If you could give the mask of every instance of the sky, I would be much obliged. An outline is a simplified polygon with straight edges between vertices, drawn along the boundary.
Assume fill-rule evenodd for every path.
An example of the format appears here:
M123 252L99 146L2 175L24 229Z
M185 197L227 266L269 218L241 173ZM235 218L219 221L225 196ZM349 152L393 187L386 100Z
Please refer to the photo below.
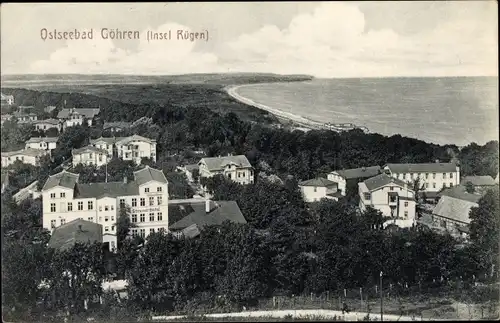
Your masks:
M349 77L420 76L498 76L498 5L496 1L403 1L399 2L281 2L145 3L47 3L41 4L9 3L1 5L1 74L116 74L165 75L195 73L254 72L288 74L306 74L324 78ZM208 40L189 41L176 39L147 41L147 30L157 32L186 30L193 32L208 32ZM77 31L93 30L93 40L43 40L41 34L43 27L50 31ZM138 31L141 39L129 40L101 39L101 28Z

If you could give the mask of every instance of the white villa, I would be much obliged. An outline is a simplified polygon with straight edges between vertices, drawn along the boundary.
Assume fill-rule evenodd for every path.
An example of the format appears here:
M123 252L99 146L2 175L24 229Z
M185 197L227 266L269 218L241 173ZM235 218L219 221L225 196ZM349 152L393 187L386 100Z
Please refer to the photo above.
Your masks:
M115 155L124 160L129 160L133 161L140 166L143 158L149 158L156 162L156 141L152 139L147 138L137 135L127 137L111 137L107 138L103 137L89 141L93 147L107 151L110 157Z
M9 105L9 106L14 104L14 97L11 95L6 95L2 93L1 94L1 104L4 105Z
M49 153L49 151L45 150L36 149L30 148L20 150L8 152L1 152L1 159L2 157L1 166L3 167L7 167L13 164L17 161L21 161L21 162L26 164L30 164L34 166L39 166L40 158Z
M146 237L151 233L163 230L168 231L168 182L163 172L147 166L141 170L134 172L134 180L129 180L125 177L122 182L106 182L82 184L78 183L79 175L63 171L48 178L42 190L43 210L43 227L49 230L56 228L78 219L95 223L102 225L103 242L109 242L112 249L116 249L116 224L119 213L121 207L130 206L131 210L130 221L138 226L129 233Z
M48 151L55 149L57 146L58 137L31 137L26 143L26 149L33 148L31 149L50 150Z
M372 166L370 167L364 167L352 169L347 169L337 170L332 172L327 175L327 179L334 182L338 183L338 188L343 196L346 196L346 191L347 181L352 180L359 180L368 178L373 177L381 173L381 166Z
M409 188L407 183L401 180L389 176L385 174L381 174L368 179L358 184L360 202L359 206L361 211L365 211L369 205L370 206L382 212L384 216L392 218L388 221L383 226L393 223L400 227L410 227L416 223L416 208L415 195L413 190Z
M112 157L108 154L107 150L100 149L93 146L87 146L82 148L72 150L72 163L74 167L80 164L88 166L96 166L98 167L107 164Z
M16 112L12 115L16 118L18 123L22 124L27 123L32 123L37 121L38 119L37 114L33 113L26 113L20 112Z
M217 157L203 158L198 162L199 168L200 178L209 178L221 174L230 179L240 184L250 184L254 182L254 174L252 166L245 155L239 155L233 156L229 155L224 157Z
M63 128L65 128L78 125L82 125L85 120L88 126L92 126L93 120L100 112L100 108L73 108L69 109L65 108L60 111L57 116L58 119L63 120Z
M316 178L303 181L298 184L305 202L316 202L324 198L338 200L342 195L338 188L338 183L329 180L324 178Z
M42 131L46 131L52 128L57 129L59 132L62 131L63 126L61 121L56 119L47 119L43 120L39 120L35 122L34 123L36 130Z
M460 184L460 169L458 165L454 163L440 163L437 161L434 163L408 164L388 164L383 167L384 171L389 175L395 178L411 183L419 177L422 185L423 184L423 190L429 197L442 190L443 188L452 187Z

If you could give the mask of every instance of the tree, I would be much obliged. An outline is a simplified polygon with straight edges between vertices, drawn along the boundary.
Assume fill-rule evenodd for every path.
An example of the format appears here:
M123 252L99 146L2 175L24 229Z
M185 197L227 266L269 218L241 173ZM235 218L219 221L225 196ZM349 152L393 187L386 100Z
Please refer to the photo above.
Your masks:
M473 194L475 192L475 188L472 182L468 181L467 183L466 181L465 188L467 193Z
M131 212L131 208L127 205L123 205L125 206L120 206L119 213L117 219L116 225L117 229L117 248L118 250L122 247L124 242L130 234L130 229L138 226L134 223L132 223L130 218Z
M370 228L375 230L379 230L383 229L383 225L386 220L391 218L389 217L384 217L381 211L373 208L374 207L368 206L366 210L363 212L362 217L366 222L366 223Z

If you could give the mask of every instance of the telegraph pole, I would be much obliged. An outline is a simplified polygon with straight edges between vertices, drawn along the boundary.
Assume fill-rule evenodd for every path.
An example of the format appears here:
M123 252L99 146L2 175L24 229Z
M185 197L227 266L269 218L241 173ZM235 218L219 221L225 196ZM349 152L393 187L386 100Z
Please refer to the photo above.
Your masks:
M383 273L381 270L380 275L380 298L381 314L381 321L383 321L383 288L382 281L383 277Z

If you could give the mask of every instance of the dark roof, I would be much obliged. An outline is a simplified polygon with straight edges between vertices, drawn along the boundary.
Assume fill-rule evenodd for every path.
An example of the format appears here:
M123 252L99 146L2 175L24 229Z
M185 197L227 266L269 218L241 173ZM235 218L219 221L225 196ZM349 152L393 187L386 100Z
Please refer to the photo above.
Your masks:
M481 197L481 195L477 194L472 194L467 192L465 186L461 185L459 185L454 187L443 190L439 195L440 196L446 196L455 198L475 203L477 203Z
M237 223L247 223L238 206L235 201L224 201L210 202L211 206L209 214L205 213L205 202L190 203L189 204L193 211L168 227L172 230L182 230L194 224L200 229L206 226L215 225L219 225L226 221Z
M49 247L54 249L65 250L70 248L77 243L85 243L102 242L102 226L96 223L79 219L77 219L62 225L54 229L48 244Z
M103 142L107 144L113 144L117 141L122 139L125 137L102 137L102 136L96 139L92 139L90 140L90 144L94 144L96 143Z
M494 179L490 176L466 176L461 180L461 184L467 184L465 183L470 182L475 186L492 186L496 185L496 183Z
M133 181L131 181L126 183L122 182L103 182L95 183L77 184L76 197L83 198L99 198L107 196L115 198L119 196L123 196L138 195L139 193L138 185Z
M161 170L154 169L148 166L146 166L146 167L138 171L134 171L135 182L136 182L138 186L148 182L151 181L155 181L163 183L168 183L168 182L164 174Z
M103 149L97 148L93 146L85 146L85 147L77 149L73 149L72 151L72 155L79 154L87 152L91 152L104 154L107 155L108 153L108 151Z
M38 120L33 123L38 124L47 124L58 125L62 122L58 121L60 120L54 119L50 118L52 119Z
M392 173L425 173L434 172L438 173L449 172L455 172L457 165L454 163L441 163L435 162L437 163L430 163L408 164L386 164L384 168L388 168Z
M121 128L126 128L130 127L132 123L128 122L119 121L117 122L105 122L103 126L103 129L114 128L114 127Z
M320 178L316 178L303 181L299 183L299 186L305 186L324 187L333 186L337 185L337 183L324 178L318 177Z
M339 198L343 197L342 192L340 191L336 191L338 192L332 193L327 194L327 195L332 197Z
M433 212L434 215L457 221L464 223L470 223L470 219L469 215L471 207L476 207L479 205L477 203L448 196L442 196L440 200L434 209Z
M182 234L187 238L193 238L199 235L200 234L200 230L196 224L192 224L194 225L191 225L182 230Z
M57 174L49 176L42 190L47 190L57 186L60 186L68 188L73 189L78 180L79 176L78 174L74 174L63 170L63 171Z
M388 175L383 173L365 180L363 183L367 186L368 190L373 191L379 188L392 183L393 184L403 187L407 185L404 181L397 179L394 178ZM407 190L412 190L409 186Z
M245 155L238 155L234 156L214 157L207 158L202 158L198 164L203 162L205 163L209 171L222 170L229 164L234 164L241 168L251 168L252 166Z
M381 167L379 166L372 166L368 167L364 167L352 169L337 170L331 173L336 173L346 179L368 178L371 177L378 175L381 171Z
M440 192L428 191L421 191L423 192L419 192L419 196L422 197L425 195L426 199L433 199L437 198L441 196Z
M63 109L58 113L57 118L62 119L68 118L69 117L71 112L75 114L80 114L87 118L92 118L100 113L100 109L98 108L76 108L74 109Z

